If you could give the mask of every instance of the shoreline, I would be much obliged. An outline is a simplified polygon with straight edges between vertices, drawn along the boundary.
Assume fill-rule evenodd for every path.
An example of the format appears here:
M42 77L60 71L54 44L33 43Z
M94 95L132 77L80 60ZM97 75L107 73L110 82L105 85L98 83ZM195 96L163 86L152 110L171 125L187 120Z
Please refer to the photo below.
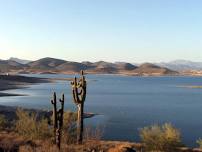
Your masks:
M0 87L0 97L9 96L24 96L21 94L14 94L10 93L2 92L1 91L3 91L15 89L19 89L27 87L28 85L32 85L40 83L47 83L52 81L50 79L42 78L29 77L17 75L0 75L0 85L1 83Z
M28 87L30 85L32 85L42 83L49 83L57 81L71 81L74 79L72 78L43 78L33 77L18 75L0 75L0 90L0 97L4 97L21 96L25 96L24 94L20 94L10 93L5 92L7 89L8 90L20 89ZM91 73L86 73L86 75L105 75L116 76L133 77L147 78L148 77L202 77L202 74L201 76L197 75L159 75L132 75L117 73L104 74L99 73L95 74ZM57 74L62 74L60 73L54 73ZM1 91L5 91L3 92L1 92ZM43 75L42 73L41 75ZM200 87L201 89L201 86Z
M32 113L37 113L38 118L43 118L41 117L50 118L52 115L52 110L44 109L31 108L27 108L14 106L10 106L0 105L0 115L4 115L6 119L6 120L13 121L11 120L16 120L16 112L18 108L19 108L27 112ZM86 119L94 117L98 115L99 115L99 114L87 112L85 112L84 115L84 119ZM65 110L64 112L66 112ZM75 111L74 113L76 113Z
M27 96L23 94L7 93L6 90L19 89L28 87L28 85L32 85L42 83L50 83L58 80L60 81L67 80L65 81L70 81L73 79L69 78L40 78L32 77L17 75L0 75L0 97L4 97L19 96ZM30 112L39 113L39 115L50 116L52 113L53 112L49 110L45 110L34 108L30 108L32 109L20 107L14 106L10 106L0 105L0 114L2 114L8 117L8 119L12 119L16 118L15 113L18 108L21 108L26 111ZM92 113L88 112L90 113L85 112L87 113L84 113L84 118L91 118L99 114ZM2 91L4 92L1 92Z
M202 77L202 74L198 74L190 73L180 72L177 74L169 74L153 73L129 73L125 72L127 73L122 72L114 73L107 73L91 72L85 71L85 74L88 75L110 75L125 76L142 77L165 77L163 76L172 77L182 77L186 76L189 77L187 76L194 77ZM81 72L63 72L47 73L39 73L41 72L37 73L38 72L34 73L25 73L28 74L37 74L42 75L47 74L54 75L61 74L68 75L72 75L74 78L74 75L76 75L80 73ZM20 73L15 73L18 74L22 74ZM71 79L72 78L68 79L71 80Z
M0 92L0 97L6 97L19 96L26 96L23 94L18 94L6 93Z

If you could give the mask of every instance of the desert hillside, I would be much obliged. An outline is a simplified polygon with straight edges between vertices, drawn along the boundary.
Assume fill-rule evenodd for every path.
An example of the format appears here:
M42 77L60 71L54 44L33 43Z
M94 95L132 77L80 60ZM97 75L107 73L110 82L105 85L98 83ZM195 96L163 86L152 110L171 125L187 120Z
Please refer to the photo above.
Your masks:
M20 63L13 60L1 60L0 63L0 72L3 73L49 73L49 74L53 73L57 73L70 74L81 71L81 70L85 70L86 73L97 74L118 74L131 75L144 76L173 75L177 75L178 73L179 72L170 69L159 66L149 63L145 63L141 65L137 66L133 64L125 62L116 62L114 63L102 61L94 62L88 62L90 61L82 62L75 62L52 58L46 57L48 58L43 58L38 60L29 62L25 64Z

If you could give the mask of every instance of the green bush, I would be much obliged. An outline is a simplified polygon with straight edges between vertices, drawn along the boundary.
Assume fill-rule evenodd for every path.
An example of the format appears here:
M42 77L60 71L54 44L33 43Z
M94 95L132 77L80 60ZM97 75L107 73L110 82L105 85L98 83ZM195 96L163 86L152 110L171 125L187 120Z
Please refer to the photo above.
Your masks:
M195 142L199 145L200 150L201 148L202 150L202 139L200 137L200 139Z
M47 119L43 119L37 120L37 118L36 114L32 113L27 113L29 112L24 111L21 109L17 109L16 114L18 119L17 119L16 123L15 128L18 133L19 134L27 138L32 139L43 139L50 138L51 136L51 131L49 126L48 123Z
M1 131L5 129L7 121L6 120L4 115L0 115L0 129Z
M167 123L161 126L157 125L153 125L148 127L144 127L144 128L140 130L140 136L142 141L145 145L146 150L149 151L155 151L168 152L172 152L176 150L176 148L182 145L181 140L180 134L179 130L172 126L171 124Z

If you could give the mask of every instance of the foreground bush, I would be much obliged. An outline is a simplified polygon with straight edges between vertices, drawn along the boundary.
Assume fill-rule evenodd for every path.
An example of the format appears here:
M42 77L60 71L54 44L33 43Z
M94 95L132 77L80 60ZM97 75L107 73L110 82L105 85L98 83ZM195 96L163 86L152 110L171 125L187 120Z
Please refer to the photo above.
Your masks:
M63 131L62 138L64 143L69 143L67 144L76 143L76 127L77 113L72 112L70 111L66 111L65 113L64 111L64 116Z
M15 125L15 129L19 135L33 140L40 139L44 140L45 139L51 139L52 136L53 138L53 129L52 124L48 124L48 119L38 118L36 113L33 113L27 112L21 109L17 109L16 113L17 117L17 119ZM64 112L64 119L62 133L62 143L67 144L72 144L76 143L77 136L76 132L77 127L76 123L77 117L77 113L69 111L65 111L67 112ZM84 131L84 139L87 140L100 140L103 134L103 128L99 127L95 128L91 127L86 127Z
M198 144L200 149L202 149L202 139L200 139L195 142Z
M0 130L1 132L4 128L5 129L7 121L6 120L4 115L0 115Z
M84 130L84 138L87 142L89 140L100 141L102 139L104 132L104 126L99 125L95 127L91 126L86 126Z
M37 118L36 114L32 113L27 113L29 112L24 111L21 109L17 109L16 113L17 117L16 126L15 124L15 129L19 135L21 135L30 139L43 139L50 138L51 136L51 132L50 128L46 119L43 119L37 120Z
M140 130L140 136L143 143L145 144L147 152L148 151L154 151L169 152L173 152L177 149L176 148L182 145L181 143L181 139L179 130L175 128L170 124L167 123L161 126L157 125L146 127Z
M77 137L77 126L76 122L77 118L77 113L69 111L66 111L64 114L64 121L62 139L63 143L69 144L73 144L76 143ZM104 132L104 127L102 126L93 127L91 126L85 126L84 131L84 139L85 141L92 140L97 141L101 140L102 137Z

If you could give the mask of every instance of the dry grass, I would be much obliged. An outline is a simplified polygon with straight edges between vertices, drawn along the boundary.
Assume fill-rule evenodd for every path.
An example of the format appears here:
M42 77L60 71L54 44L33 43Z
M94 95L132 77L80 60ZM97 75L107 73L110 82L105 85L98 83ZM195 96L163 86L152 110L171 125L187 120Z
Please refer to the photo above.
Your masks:
M37 120L37 115L33 113L29 113L24 111L21 109L17 109L16 113L17 117L17 120L15 125L15 129L19 135L20 135L27 138L32 140L33 139L47 139L52 137L52 132L48 124L48 120L46 119L41 118L40 120Z
M64 124L62 134L62 142L67 144L71 144L76 143L76 124L77 114L73 112L69 111L65 111L67 112L64 112Z
M10 151L29 152L57 152L58 150L56 146L49 140L29 140L26 138L15 133L11 133L5 132L7 133L0 133L0 147L5 150ZM106 152L110 149L116 147L116 145L121 145L121 142L110 142L102 141L97 137L101 137L96 135L97 136L91 136L93 137L88 136L90 140L85 140L83 144L81 145L65 143L64 142L62 143L60 152L92 152L94 149L94 152ZM89 132L98 132L96 131L92 131L92 130Z
M6 151L10 152L11 151L16 152L14 151L25 152L59 152L58 149L48 140L28 140L23 137L18 135L18 134L11 132L1 132L0 135L0 151ZM98 152L132 152L136 149L136 152L147 152L149 151L143 149L144 146L142 144L126 142L112 141L102 141L96 142L98 141L87 141L82 144L84 145L71 144L67 144L63 143L61 146L61 150L60 152L93 152L91 151ZM186 148L180 148L179 147L178 152L202 152L200 149L191 149L184 147Z
M146 127L141 130L140 134L142 138L144 144L140 144L127 142L111 141L102 141L102 136L104 132L104 127L100 126L96 127L89 126L84 129L84 143L81 145L74 144L76 143L76 119L77 115L72 112L65 112L64 117L64 124L62 138L62 142L60 152L133 152L133 151L140 152L156 151L167 152L173 152L173 148L180 152L202 152L200 149L178 148L180 145L180 132L170 124L166 124L162 126L155 125L150 127ZM57 148L52 142L51 138L52 136L51 132L52 130L46 119L37 119L36 115L26 112L22 110L18 109L17 113L18 119L16 122L16 128L17 133L13 132L0 132L0 151L4 151L35 152L59 152ZM4 125L4 117L0 118L0 127ZM197 142L202 145L201 139Z
M69 144L71 145L63 144L61 147L61 148L60 152L126 152L124 151L117 151L120 147L125 148L127 148L131 150L134 150L137 145L138 144L123 142L118 142L108 141L110 142L104 141L100 141L99 144L97 142L91 141L87 141L89 142L84 142L84 144L83 145ZM26 151L33 152L57 152L58 150L57 148L53 146L48 143L46 143L41 146L35 147L28 146L24 146L20 147L20 152L28 152Z
M3 148L4 151L16 151L18 150L20 146L27 145L35 146L33 145L35 145L32 141L28 140L23 137L17 135L16 133L12 132L11 133L7 132L1 132L0 137L0 150L1 148L0 152Z
M103 136L104 132L104 127L102 126L98 126L94 127L90 126L88 126L84 128L84 140L86 141L91 140L96 141L100 141Z
M6 126L7 122L4 115L0 115L0 130L4 130Z

